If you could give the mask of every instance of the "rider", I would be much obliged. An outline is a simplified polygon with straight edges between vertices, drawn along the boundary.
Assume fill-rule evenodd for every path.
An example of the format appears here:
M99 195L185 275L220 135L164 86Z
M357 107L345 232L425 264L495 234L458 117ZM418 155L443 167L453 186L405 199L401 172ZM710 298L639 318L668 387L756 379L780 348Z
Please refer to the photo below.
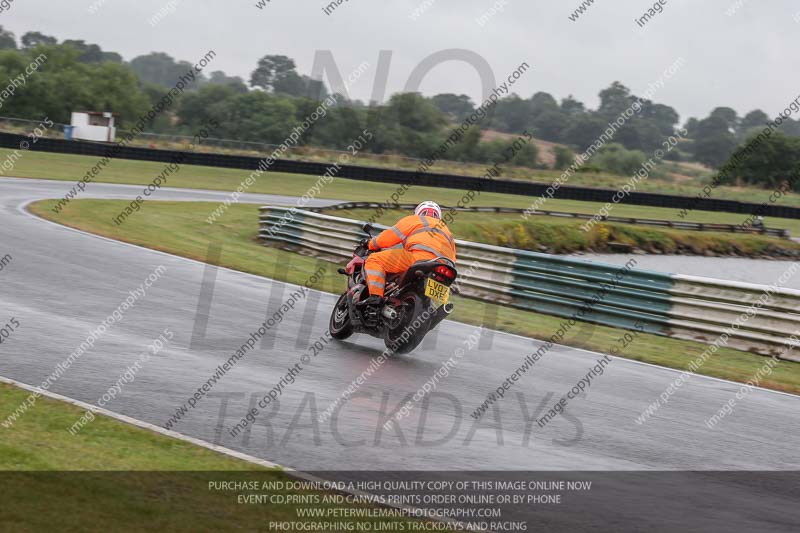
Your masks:
M371 306L380 306L383 302L384 291L386 280L386 273L401 273L407 271L415 262L435 259L455 265L456 257L455 243L449 229L441 219L441 207L433 201L424 201L417 206L413 214L400 219L395 225L369 240L369 249L374 252L369 255L365 264L369 297L363 304Z

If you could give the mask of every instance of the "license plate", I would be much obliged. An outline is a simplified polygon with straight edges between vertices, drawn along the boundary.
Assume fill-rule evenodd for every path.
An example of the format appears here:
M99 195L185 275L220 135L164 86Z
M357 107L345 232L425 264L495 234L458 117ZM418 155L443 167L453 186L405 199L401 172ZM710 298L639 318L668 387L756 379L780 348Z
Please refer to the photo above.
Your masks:
M441 305L446 305L449 299L450 290L447 286L428 277L425 288L425 295Z

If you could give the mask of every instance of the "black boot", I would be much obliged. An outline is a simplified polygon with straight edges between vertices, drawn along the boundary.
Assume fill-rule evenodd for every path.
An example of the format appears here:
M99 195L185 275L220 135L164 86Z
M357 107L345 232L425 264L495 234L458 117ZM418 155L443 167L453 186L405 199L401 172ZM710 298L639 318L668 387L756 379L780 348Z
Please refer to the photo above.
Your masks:
M371 295L367 299L360 302L357 306L361 312L362 317L366 325L370 327L373 327L378 325L380 321L380 314L384 299L382 297L375 295Z
M371 295L365 300L359 303L358 305L367 308L371 308L380 309L384 302L384 298L380 296L376 295Z

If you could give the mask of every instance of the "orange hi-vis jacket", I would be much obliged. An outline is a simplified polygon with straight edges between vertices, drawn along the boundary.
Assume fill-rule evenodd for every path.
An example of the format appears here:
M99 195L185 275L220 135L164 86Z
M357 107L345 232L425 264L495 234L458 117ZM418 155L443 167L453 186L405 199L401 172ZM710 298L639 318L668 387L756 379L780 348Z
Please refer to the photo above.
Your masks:
M449 259L454 265L456 260L455 242L446 224L438 219L424 216L412 215L403 218L397 224L370 240L369 245L370 250L381 250L369 255L365 263L365 268L369 295L383 296L386 282L386 272L399 273L407 271L414 262L435 259Z
M432 217L414 215L410 215L401 219L394 225L370 240L369 245L370 250L385 250L400 245L407 251L412 252L417 260L424 260L438 258L444 258L454 263L456 262L455 242L449 229L443 221Z

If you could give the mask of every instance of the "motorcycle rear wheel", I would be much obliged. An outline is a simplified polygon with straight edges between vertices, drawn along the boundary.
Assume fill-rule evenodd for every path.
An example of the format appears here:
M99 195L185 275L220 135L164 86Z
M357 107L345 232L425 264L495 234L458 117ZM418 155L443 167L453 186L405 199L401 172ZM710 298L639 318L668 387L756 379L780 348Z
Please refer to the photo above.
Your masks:
M412 351L420 344L427 332L430 324L430 319L424 320L420 320L424 307L422 299L416 293L407 293L400 297L401 304L397 309L401 316L397 324L387 330L384 336L384 340L386 347L396 354L406 354ZM420 319L417 328L410 328L419 318ZM407 328L409 333L404 335Z

